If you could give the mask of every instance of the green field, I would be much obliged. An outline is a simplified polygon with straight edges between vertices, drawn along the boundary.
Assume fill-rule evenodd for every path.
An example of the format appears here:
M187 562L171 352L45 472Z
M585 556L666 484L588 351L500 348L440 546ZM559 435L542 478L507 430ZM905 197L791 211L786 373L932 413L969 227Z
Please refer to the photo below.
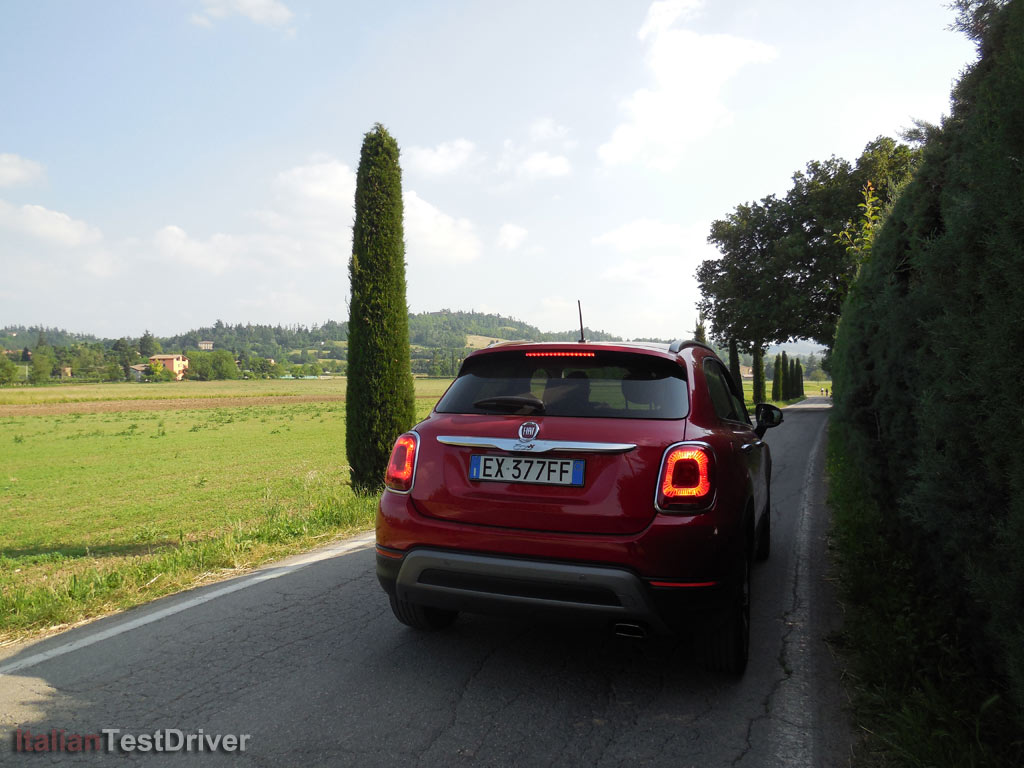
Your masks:
M345 446L344 379L288 381L186 382L157 385L110 384L3 391L6 402L19 397L24 409L6 408L0 416L0 642L93 617L263 562L372 525L375 498L357 498L349 488ZM419 379L416 386L418 415L425 417L449 381ZM137 411L140 399L159 401Z
M338 376L324 379L268 379L209 381L190 381L142 384L130 382L94 384L58 384L40 387L0 387L0 405L160 399L258 397L284 397L310 395L345 395L346 378Z

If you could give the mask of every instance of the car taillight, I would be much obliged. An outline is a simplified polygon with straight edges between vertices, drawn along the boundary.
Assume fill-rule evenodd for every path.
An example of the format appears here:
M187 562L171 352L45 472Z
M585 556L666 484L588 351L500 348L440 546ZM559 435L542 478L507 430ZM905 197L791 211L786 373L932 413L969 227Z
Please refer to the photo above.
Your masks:
M407 493L411 490L414 480L418 445L418 434L410 432L402 435L397 439L392 451L386 472L385 481L386 488L399 493Z
M691 509L705 505L713 497L714 467L714 457L710 448L702 444L684 444L672 445L665 453L660 471L657 494L657 508L667 511Z

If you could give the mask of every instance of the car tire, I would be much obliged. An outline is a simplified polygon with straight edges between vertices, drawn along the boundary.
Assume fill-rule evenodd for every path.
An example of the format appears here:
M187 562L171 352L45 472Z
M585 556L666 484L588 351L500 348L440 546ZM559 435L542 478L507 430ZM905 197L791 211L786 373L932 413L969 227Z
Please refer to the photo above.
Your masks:
M415 629L429 631L443 629L453 624L458 615L457 611L425 606L390 596L390 603L393 614L401 623Z
M745 552L741 564L737 569L737 579L727 603L711 621L704 643L705 665L710 671L728 675L741 676L746 669L749 653L750 627L750 561Z
M762 517L761 526L757 537L755 549L755 558L759 561L763 561L768 559L770 555L771 543L771 507L769 499L764 513Z

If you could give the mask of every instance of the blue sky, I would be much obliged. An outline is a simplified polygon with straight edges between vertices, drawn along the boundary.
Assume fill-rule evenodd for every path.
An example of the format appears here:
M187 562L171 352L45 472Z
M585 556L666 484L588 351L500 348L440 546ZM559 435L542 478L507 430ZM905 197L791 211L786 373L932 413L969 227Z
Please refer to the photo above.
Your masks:
M215 322L311 323L347 319L348 274L355 171L363 134L381 121L402 147L409 306L414 312L444 308L499 312L554 331L573 327L578 298L588 325L624 336L679 337L692 331L699 293L694 274L700 262L717 254L706 242L709 224L742 202L787 190L792 172L833 154L853 160L878 134L894 135L916 118L936 122L948 111L951 84L975 55L973 44L947 28L954 16L940 1L902 0L873 15L862 5L822 0L741 0L442 2L321 2L317 0L194 0L74 3L37 0L4 4L0 43L0 323L57 326L102 336L168 335Z

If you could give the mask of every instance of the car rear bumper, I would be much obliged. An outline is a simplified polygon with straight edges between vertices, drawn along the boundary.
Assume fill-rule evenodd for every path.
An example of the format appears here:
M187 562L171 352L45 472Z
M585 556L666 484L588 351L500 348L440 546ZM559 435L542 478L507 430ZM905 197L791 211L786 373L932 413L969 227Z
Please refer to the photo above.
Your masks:
M681 619L717 604L722 591L714 586L685 590L652 588L646 581L627 569L422 548L403 552L377 547L377 576L384 589L397 598L418 604L457 611L506 615L570 615L577 619L611 624L622 623L639 624L649 632L661 634L678 630Z
M517 560L571 563L625 571L647 581L663 580L696 582L722 579L722 565L734 561L739 520L713 510L697 515L657 515L644 531L628 535L600 535L529 530L483 525L470 525L429 517L420 513L411 497L385 491L381 496L376 523L376 541L381 547L401 553L422 549L485 554Z

